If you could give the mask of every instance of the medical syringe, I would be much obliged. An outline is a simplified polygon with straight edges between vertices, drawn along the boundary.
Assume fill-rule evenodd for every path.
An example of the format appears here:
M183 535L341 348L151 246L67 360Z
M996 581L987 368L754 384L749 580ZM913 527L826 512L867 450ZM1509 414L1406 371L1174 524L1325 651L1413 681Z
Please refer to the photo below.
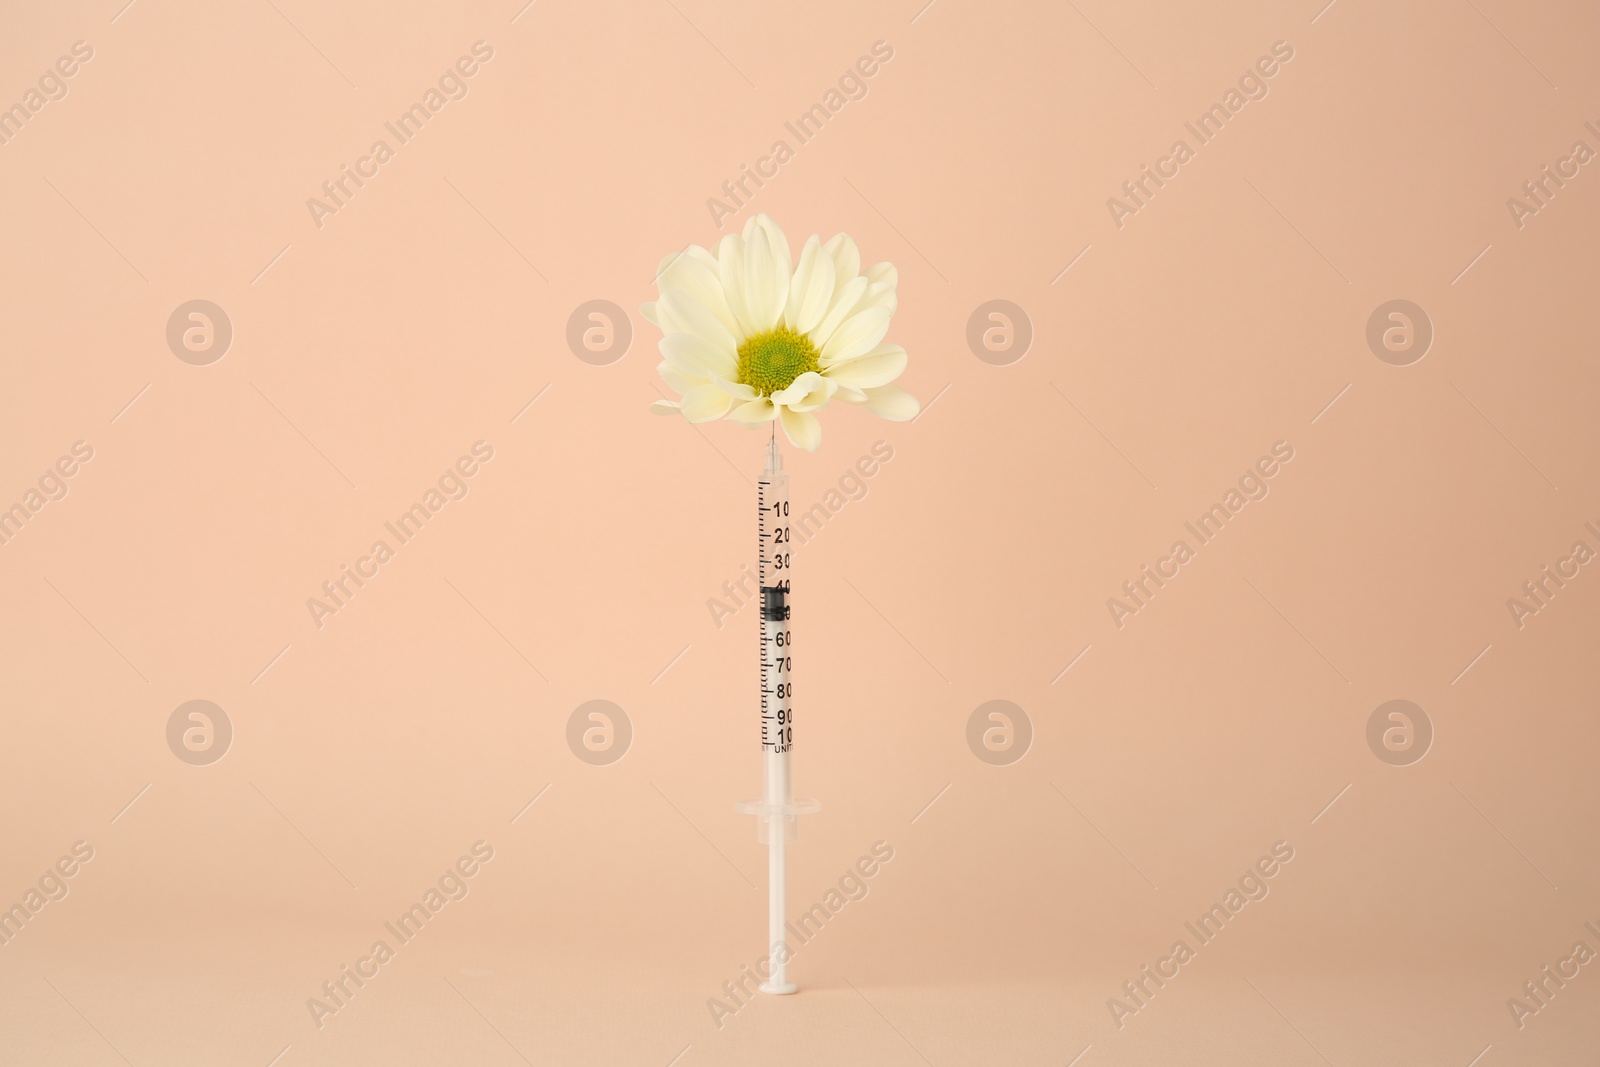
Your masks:
M798 988L786 978L790 950L785 940L786 908L786 844L797 836L797 816L821 809L816 800L794 800L790 776L790 755L793 743L794 709L792 673L791 583L792 543L789 519L789 486L774 433L766 454L763 474L758 484L759 581L761 592L760 634L761 736L764 766L764 798L740 803L737 810L758 816L758 838L769 847L769 931L770 973L760 990L773 994L793 993Z

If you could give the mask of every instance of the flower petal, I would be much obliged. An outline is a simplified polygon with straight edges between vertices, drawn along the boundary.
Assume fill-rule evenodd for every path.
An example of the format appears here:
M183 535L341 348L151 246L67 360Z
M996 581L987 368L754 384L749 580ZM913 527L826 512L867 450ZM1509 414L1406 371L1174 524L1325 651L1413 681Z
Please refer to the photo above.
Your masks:
M652 402L648 407L652 414L661 415L671 415L680 413L680 407L677 402L668 400L659 400Z
M731 334L737 330L737 323L728 308L716 263L703 249L692 248L671 258L658 274L657 279L660 290L679 289L713 313Z
M896 289L892 284L870 282L849 315L853 315L872 307L886 307L892 312L898 307L898 299Z
M769 215L761 213L752 220L755 226L765 231L775 262L781 267L783 276L787 279L792 269L792 262L788 241L783 231ZM750 238L748 223L745 238L747 244Z
M797 411L809 411L818 409L826 405L838 388L837 384L817 372L805 372L799 376L785 389L773 394L770 398L774 404Z
M708 384L691 390L684 394L681 403L684 415L692 424L715 420L725 415L733 402L733 398L714 384Z
M719 268L719 262L716 254L699 245L691 245L684 251L688 256L698 260L710 269L712 273L716 274Z
M821 359L831 361L844 360L864 355L880 343L888 330L892 314L887 307L871 307L843 321L830 337L820 352Z
M735 405L729 412L726 418L752 428L771 421L777 417L779 409L766 398Z
M812 235L804 246L798 267L793 276L784 315L786 323L792 328L802 333L808 333L819 324L828 309L834 290L834 263L832 257L822 248L818 236Z
M722 347L696 334L673 332L664 335L658 345L663 356L676 367L688 374L704 378L716 377L733 378L737 376L737 363L735 355L730 348Z
M824 246L834 260L838 285L842 286L860 275L860 254L855 242L846 234L840 233L831 238Z
M863 405L867 410L889 421L908 421L916 417L921 410L920 404L914 396L899 386L893 385L886 385L862 391L867 395Z
M726 352L729 358L735 358L737 349L734 335L717 315L694 297L678 289L666 289L657 305L657 313L663 333L669 335L677 333L694 335L709 343L713 348Z
M790 283L787 269L779 264L766 229L757 225L746 243L744 253L744 292L745 310L753 333L769 330L780 322Z
M745 244L738 234L728 234L723 237L718 249L718 271L727 305L738 327L734 332L735 340L741 340L758 330L753 327L744 292L745 256Z
M783 408L777 408L786 435L793 444L807 452L814 452L821 443L821 425L816 416L808 412L798 412Z
M825 346L840 323L852 312L868 284L866 279L858 276L841 286L836 286L834 297L827 313L822 320L809 334L812 341L819 349Z
M796 377L785 389L772 393L770 398L774 403L786 406L791 402L801 400L810 392L817 387L822 376L817 372L807 371Z
M663 360L657 367L658 372L662 379L668 386L681 395L694 388L707 384L706 377L685 372L670 362Z
M896 345L881 345L866 354L852 359L835 362L825 365L822 374L841 385L861 390L887 385L902 374L908 364L908 356L903 347Z
M713 383L737 400L750 401L757 399L759 395L753 387L749 385L719 377L713 379Z
M646 302L641 304L639 308L641 315L645 320L659 328L659 323L656 311L655 302Z

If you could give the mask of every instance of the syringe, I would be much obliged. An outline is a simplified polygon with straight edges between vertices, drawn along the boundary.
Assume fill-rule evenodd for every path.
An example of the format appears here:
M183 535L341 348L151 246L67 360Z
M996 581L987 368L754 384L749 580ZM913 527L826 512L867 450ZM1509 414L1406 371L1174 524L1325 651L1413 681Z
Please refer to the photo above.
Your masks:
M789 486L774 434L769 446L758 490L759 578L762 599L760 624L761 736L764 765L764 795L762 800L741 802L736 809L758 817L758 838L769 847L769 925L770 975L759 987L768 994L791 994L798 988L786 978L790 949L785 940L786 908L786 844L797 836L797 816L821 810L819 801L793 799L790 775L790 756L793 740L794 698L791 678L793 633L790 622L792 543L789 520Z

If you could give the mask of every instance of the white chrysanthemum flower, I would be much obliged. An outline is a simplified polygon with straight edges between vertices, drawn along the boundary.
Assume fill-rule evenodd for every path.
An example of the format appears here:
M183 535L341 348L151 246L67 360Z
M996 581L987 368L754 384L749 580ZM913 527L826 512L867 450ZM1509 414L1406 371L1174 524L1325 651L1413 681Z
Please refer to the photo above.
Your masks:
M664 260L659 271L660 300L640 306L644 317L663 331L659 374L682 399L651 404L658 414L679 411L692 423L728 418L751 427L779 419L790 442L810 452L820 445L821 429L816 413L836 397L859 405L887 420L904 421L916 417L921 407L913 395L892 383L905 369L908 355L901 346L882 343L896 305L897 270L884 262L862 271L858 247L848 235L838 234L825 243L812 234L793 267L785 234L765 213L748 221L740 235L725 235L715 254L695 245Z

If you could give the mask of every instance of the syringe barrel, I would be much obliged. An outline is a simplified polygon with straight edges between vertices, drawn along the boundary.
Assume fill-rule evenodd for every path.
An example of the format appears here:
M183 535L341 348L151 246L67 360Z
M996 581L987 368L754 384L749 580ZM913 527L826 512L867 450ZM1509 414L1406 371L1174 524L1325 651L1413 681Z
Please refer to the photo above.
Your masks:
M758 486L758 572L761 591L760 635L761 661L761 739L765 754L787 754L793 741L792 627L791 539L789 481L782 469L782 461L774 441L769 447L765 469ZM787 802L787 788L783 797L767 797L769 802Z

